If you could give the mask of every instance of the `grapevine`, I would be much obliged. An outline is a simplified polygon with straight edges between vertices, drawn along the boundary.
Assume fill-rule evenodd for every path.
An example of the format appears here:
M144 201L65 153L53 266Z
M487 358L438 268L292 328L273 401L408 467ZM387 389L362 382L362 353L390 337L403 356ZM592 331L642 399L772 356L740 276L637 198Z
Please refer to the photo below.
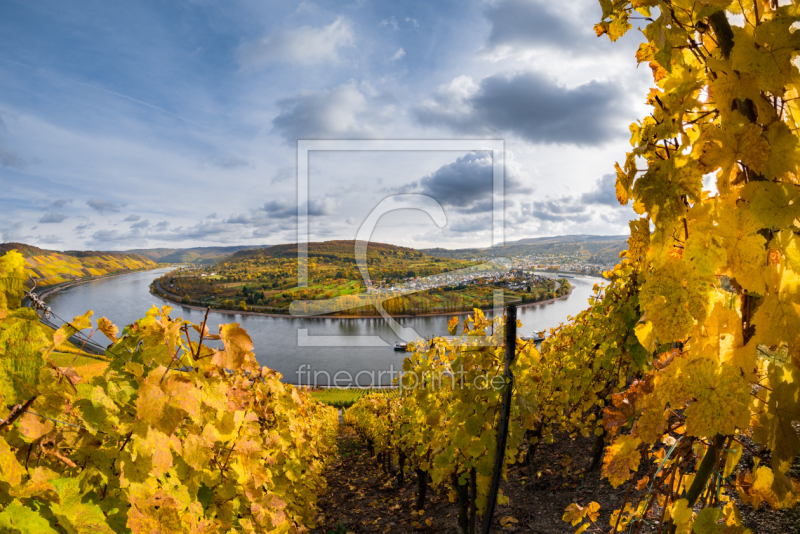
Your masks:
M643 314L634 332L644 346L659 354L645 375L615 396L614 406L605 409L603 425L615 437L606 450L603 473L615 487L624 484L647 490L642 498L629 501L612 515L612 529L638 532L648 523L677 532L744 532L732 492L757 509L763 502L774 507L791 506L798 500L798 483L786 474L800 449L800 441L791 423L800 419L798 300L800 266L798 252L798 119L797 94L800 74L793 61L800 48L800 35L792 28L800 19L800 7L771 1L686 0L602 1L603 20L595 29L615 40L630 29L632 16L643 17L646 42L639 47L636 60L650 64L655 84L647 99L653 113L631 127L633 148L617 171L616 196L642 216L642 225L654 229L646 243L646 278L638 298ZM771 455L770 463L736 471L747 438ZM575 503L564 518L577 526L593 512ZM641 459L654 466L654 479L633 477ZM578 530L601 530L590 517ZM714 180L712 191L703 188L704 175ZM742 25L730 25L732 14L741 17Z
M169 316L171 308L153 309L122 331L102 317L93 328L90 311L48 334L34 310L20 306L25 277L23 256L13 251L0 258L0 525L2 532L82 533L115 532L302 532L314 525L316 496L325 489L324 469L334 449L338 417L335 409L321 405L293 386L281 383L279 374L256 363L250 338L238 324L222 325L217 336L203 326ZM90 371L57 364L72 361L83 352L67 341L76 331L104 334L111 342L106 352L107 361Z

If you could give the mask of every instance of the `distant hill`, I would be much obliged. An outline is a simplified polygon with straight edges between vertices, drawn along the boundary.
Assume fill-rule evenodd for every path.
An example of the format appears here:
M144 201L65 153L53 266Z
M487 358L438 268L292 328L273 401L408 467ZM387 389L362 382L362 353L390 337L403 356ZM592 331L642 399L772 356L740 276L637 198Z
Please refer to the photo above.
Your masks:
M12 250L17 250L26 258L26 269L37 281L37 287L44 287L75 280L156 267L156 262L141 255L125 252L67 251L63 252L43 249L33 246L20 243L1 243L0 248L0 255Z
M462 259L489 257L527 255L549 255L556 256L564 254L584 254L586 263L606 264L618 261L620 251L627 249L627 236L570 235L534 238L530 238L507 242L502 246L482 248L448 249L440 248L420 249L420 251L433 256Z
M331 261L341 261L354 263L355 240L335 240L324 242L311 242L307 244L308 258L318 258ZM297 258L297 244L291 243L272 246L268 248L256 250L240 250L229 257L224 263L232 263L246 259L261 258ZM371 259L388 256L412 258L417 258L427 255L419 251L411 248L381 243L370 242L367 248L367 257Z
M268 247L270 245L260 245L256 246L232 246L198 247L185 249L173 248L133 249L124 252L130 254L137 254L143 256L160 263L192 263L198 265L207 265L216 263L226 258L239 251L261 249Z

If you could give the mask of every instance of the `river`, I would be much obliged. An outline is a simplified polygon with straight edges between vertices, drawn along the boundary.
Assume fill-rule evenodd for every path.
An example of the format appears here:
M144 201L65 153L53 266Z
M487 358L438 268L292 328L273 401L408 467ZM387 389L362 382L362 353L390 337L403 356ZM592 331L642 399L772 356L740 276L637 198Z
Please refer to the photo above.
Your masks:
M208 321L210 331L216 334L218 325L233 322L240 323L251 336L259 363L280 372L286 382L295 383L344 386L356 383L363 386L388 384L401 368L405 353L393 350L392 344L399 338L383 319L335 319L331 318L303 319L211 312ZM150 282L171 269L159 269L128 274L78 284L50 294L45 300L57 317L67 321L92 309L94 321L104 315L120 328L135 321L154 305L160 307L167 304L173 307L172 318L180 317L199 324L203 321L204 312L166 301L149 293ZM520 335L531 336L535 332L557 326L587 307L593 284L605 282L597 277L574 276L568 279L574 288L568 299L519 309L518 318L522 323ZM403 327L412 329L422 337L447 335L448 316L407 317L397 320ZM96 333L101 345L108 342L101 333Z

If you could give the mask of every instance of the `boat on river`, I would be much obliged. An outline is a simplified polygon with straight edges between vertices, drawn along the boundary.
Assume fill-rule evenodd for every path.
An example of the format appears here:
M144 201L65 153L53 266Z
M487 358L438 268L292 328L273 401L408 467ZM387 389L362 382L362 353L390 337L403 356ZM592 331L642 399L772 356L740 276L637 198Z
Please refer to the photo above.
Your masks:
M406 351L408 347L408 343L401 343L396 341L393 347L395 351Z

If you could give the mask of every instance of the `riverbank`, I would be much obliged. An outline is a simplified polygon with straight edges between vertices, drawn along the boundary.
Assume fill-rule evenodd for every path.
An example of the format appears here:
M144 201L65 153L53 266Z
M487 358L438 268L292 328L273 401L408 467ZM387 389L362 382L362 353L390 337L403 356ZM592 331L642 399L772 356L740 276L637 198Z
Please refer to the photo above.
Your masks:
M284 314L239 310L233 310L210 308L210 312L231 315L248 315L290 319L379 319L383 317L379 314L369 315L307 315L295 316L288 314ZM468 315L473 313L473 309L468 310L430 313L411 315L407 314L391 315L392 319L405 318L416 318L461 315ZM570 297L575 287L571 285L567 294L550 299L518 305L517 308L526 308L551 304L559 300L564 300ZM209 308L180 302L154 292L151 287L150 291L152 295L169 303L195 310L204 311ZM502 312L502 309L490 308L482 308L482 312Z

